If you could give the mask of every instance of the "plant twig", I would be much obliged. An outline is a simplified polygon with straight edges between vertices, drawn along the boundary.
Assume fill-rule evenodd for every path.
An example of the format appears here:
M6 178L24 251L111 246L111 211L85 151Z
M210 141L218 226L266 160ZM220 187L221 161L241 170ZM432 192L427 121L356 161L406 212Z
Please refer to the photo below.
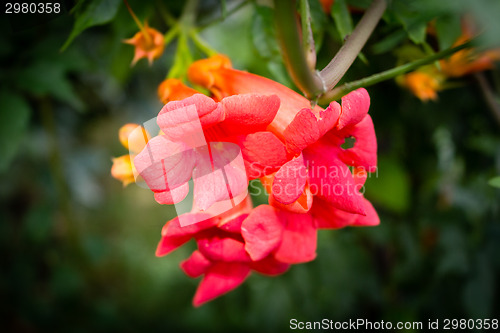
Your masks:
M475 73L474 76L478 83L480 87L486 102L498 125L500 126L500 104L496 98L494 93L491 87L487 81L484 73Z
M301 91L310 99L316 99L318 95L324 92L324 85L318 73L310 69L307 63L305 55L302 48L298 24L296 14L296 1L290 0L274 0L275 22L285 64L294 82Z
M321 70L320 75L325 85L327 91L333 88L337 84L347 71L358 55L376 26L383 14L387 6L386 0L374 0L361 19L352 33L347 39L346 43L341 48L335 56L325 68Z
M471 47L473 40L472 40L460 45L434 54L429 56L376 74L367 77L363 79L346 83L326 93L320 97L320 103L323 104L332 100L337 100L349 92L362 87L367 87L375 84L395 77L414 70L422 66L430 64L440 59L445 58L460 50Z

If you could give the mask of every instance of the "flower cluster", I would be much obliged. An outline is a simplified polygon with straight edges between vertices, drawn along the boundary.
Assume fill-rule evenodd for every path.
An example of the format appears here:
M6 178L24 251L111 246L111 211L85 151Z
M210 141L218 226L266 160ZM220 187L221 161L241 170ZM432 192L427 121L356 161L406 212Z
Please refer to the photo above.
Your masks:
M156 255L164 256L193 238L199 248L180 265L189 277L203 276L193 301L196 307L239 286L253 271L272 276L284 273L291 265L311 261L316 257L317 229L329 229L350 226L371 226L379 224L379 219L372 205L364 198L362 188L369 172L375 172L377 161L377 145L373 124L368 112L370 101L367 91L360 88L343 97L341 103L333 102L325 109L318 106L312 107L307 99L288 88L269 79L232 68L230 60L226 56L219 55L193 62L188 71L189 81L209 90L213 96L208 97L176 80L166 80L160 86L158 92L160 99L166 103L158 115L157 122L161 130L159 135L148 140L146 145L132 161L136 171L154 193L155 200L162 204L175 204L183 200L189 192L188 180L193 179L193 210L166 223ZM268 204L253 207L247 191L248 181L259 178L268 194Z

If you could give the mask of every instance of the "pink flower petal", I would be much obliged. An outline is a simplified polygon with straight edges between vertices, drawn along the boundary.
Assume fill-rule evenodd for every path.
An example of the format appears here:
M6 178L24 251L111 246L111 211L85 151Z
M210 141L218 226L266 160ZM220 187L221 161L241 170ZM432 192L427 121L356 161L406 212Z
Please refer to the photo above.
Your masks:
M224 98L220 103L223 105L225 118L221 125L228 136L252 133L265 130L274 118L280 106L280 99L275 95L268 96L255 94L244 94L240 95L235 95Z
M199 285L193 300L193 305L197 307L236 288L243 283L250 273L250 269L247 264L219 262L215 264L210 268L208 270Z
M185 138L189 135L196 134L203 134L203 128L221 122L224 117L222 107L217 104L214 100L202 94L197 94L179 101L172 101L166 104L159 113L157 119L157 123L167 137L175 142Z
M341 99L342 105L342 110L340 116L338 120L337 129L341 129L347 126L357 124L365 117L368 112L370 104L370 98L367 91L363 88L358 89L346 95Z
M205 257L204 257L202 253L197 250L195 250L188 259L187 259L179 264L187 276L194 278L198 277L205 273L212 265L213 263Z
M181 202L186 197L189 192L189 183L185 183L176 188L169 191L158 192L154 193L154 197L157 202L161 204L175 204Z
M321 138L328 131L335 126L339 117L341 108L337 102L332 102L325 110L319 111L319 115L310 109L302 109L295 117L285 130L283 134L287 148L290 152L294 154L298 153Z
M247 190L247 179L242 160L237 157L239 153L239 148L236 144L230 143L210 143L211 148L210 153L206 150L203 151L199 150L196 167L193 172L194 188L194 200L195 206L202 210L206 210L216 202L233 198L243 193Z
M307 179L307 170L305 166L302 154L299 155L299 156L284 164L275 175L272 187L272 195L277 201L285 205L291 204L295 201L302 195Z
M284 263L277 260L271 254L262 260L255 262L251 262L251 268L259 273L272 276L276 276L282 274L287 271L291 264Z
M242 224L241 229L241 233L245 242L245 248L252 260L257 261L264 258L275 249L278 247L281 242L284 227L276 211L273 207L266 205L261 205L253 209L253 210Z
M196 160L194 151L190 149L183 143L171 141L163 135L155 137L149 141L145 148L134 158L134 165L137 171L152 191L157 192L161 192L176 188L187 182L191 177L193 168Z
M279 247L274 253L275 258L279 261L292 264L307 262L313 260L316 256L317 231L313 224L313 220L310 214L296 214L283 211L279 214L286 220L286 226L282 236L282 241Z
M259 178L263 176L277 171L282 165L288 161L288 156L285 145L271 132L258 132L238 137L238 145L240 146L248 176L251 179Z
M198 239L198 249L205 257L213 261L238 262L247 262L251 260L245 249L245 245L242 241L222 235L216 235L216 236Z

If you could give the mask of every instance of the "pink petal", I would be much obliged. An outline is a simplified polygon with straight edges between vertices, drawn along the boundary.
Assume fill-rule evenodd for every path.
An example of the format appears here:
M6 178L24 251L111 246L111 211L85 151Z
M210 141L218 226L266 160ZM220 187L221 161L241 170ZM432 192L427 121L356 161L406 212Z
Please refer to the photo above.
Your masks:
M264 258L275 249L278 247L281 242L284 228L283 224L279 218L276 211L273 207L266 205L260 205L253 210L242 224L241 229L241 233L245 242L245 248L252 260L257 261Z
M145 148L134 158L134 165L139 175L143 177L150 189L155 192L161 192L170 190L180 186L187 182L191 177L193 168L196 160L194 151L190 149L183 143L171 141L163 135L155 137L149 141Z
M280 106L280 99L275 95L268 96L255 94L243 94L230 96L225 98L220 102L224 108L225 118L221 125L228 136L233 135L238 135L252 133L265 130L267 126L274 118Z
M375 226L380 224L380 220L378 215L372 204L366 199L364 199L366 215L365 216L361 215L358 215L354 222L353 221L352 226Z
M241 241L222 235L215 235L217 236L198 239L198 249L205 257L213 261L238 262L246 262L251 260L245 250L245 244Z
M251 179L259 178L263 176L277 171L282 165L288 161L288 156L285 145L272 133L267 131L265 132L258 132L238 137L238 145L240 146L248 176Z
M199 151L196 167L193 172L194 190L194 200L195 206L202 210L206 210L216 202L233 198L241 194L247 190L247 178L241 157L238 160L239 148L236 144L230 143L209 143L212 148L210 152L198 150Z
M367 91L363 88L360 88L354 91L353 91L341 98L342 106L342 110L338 122L337 127L339 130L347 126L357 124L365 117L368 112L370 104L370 98Z
M205 257L204 257L202 253L197 250L195 250L188 259L187 259L179 264L187 276L195 278L203 274L211 267L213 263Z
M329 147L319 143L304 151L304 156L308 162L309 168L308 172L310 189L313 194L318 196L337 208L353 213L364 214L364 206L359 189L348 167L332 154L330 152Z
M335 126L339 117L341 108L337 102L332 102L326 109L319 112L319 116L317 116L315 112L306 108L301 110L295 117L285 130L283 134L287 148L290 152L294 154L298 153L321 138L328 131Z
M222 295L238 287L250 275L250 267L246 264L220 262L213 265L206 273L199 285L193 300L193 305L197 307Z
M202 137L204 128L222 121L224 117L222 107L217 104L214 100L202 94L197 94L179 101L171 101L164 106L158 115L157 122L159 126L167 137L175 142L185 138L189 135L199 135ZM204 145L202 141L194 146Z
M377 143L373 123L370 116L366 115L360 122L353 126L347 127L344 130L337 134L342 137L354 137L355 139L354 147L347 149L341 149L338 156L345 163L349 165L363 168L368 172L373 172L376 170L377 160Z
M291 264L284 263L277 260L271 254L262 260L255 262L251 262L251 268L259 273L272 276L276 276L282 274L287 271Z
M276 259L281 262L293 264L307 262L313 260L316 256L317 231L313 224L313 220L310 214L296 214L283 211L280 213L286 221L286 226L282 237L282 241L278 249L274 253Z
M295 201L302 195L307 179L307 170L305 166L302 154L299 155L299 156L284 164L275 175L272 187L272 194L277 201L285 205L291 204Z
M159 192L154 193L154 197L157 202L161 204L175 204L181 202L186 197L189 192L189 183L185 183L176 188L169 191Z

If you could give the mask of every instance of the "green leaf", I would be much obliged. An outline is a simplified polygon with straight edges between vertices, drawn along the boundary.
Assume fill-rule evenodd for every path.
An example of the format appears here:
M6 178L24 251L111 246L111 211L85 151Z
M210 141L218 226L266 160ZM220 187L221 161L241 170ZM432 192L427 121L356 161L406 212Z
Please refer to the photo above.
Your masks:
M2 92L0 95L0 157L0 173L4 173L8 168L12 160L18 152L22 140L27 130L31 111L29 106L24 99L17 95L6 92Z
M281 57L279 48L277 44L276 30L274 28L273 11L270 7L262 6L257 5L252 24L252 38L253 44L259 55L267 59L279 60Z
M500 188L500 176L498 176L493 178L488 181L488 184L493 187Z
M21 70L17 75L16 80L18 87L31 93L37 96L51 95L63 102L67 103L78 110L82 110L84 106L82 102L74 92L72 86L66 77L66 68L55 62L48 60L41 60Z
M76 10L76 20L73 29L70 34L70 35L61 49L62 52L69 46L74 39L86 29L93 26L105 24L113 19L116 14L121 1L119 0L96 0L86 2L85 5L80 5Z
M390 10L397 20L403 27L412 41L417 44L421 44L425 39L426 35L427 23L434 18L434 13L428 12L422 9L418 1L406 1L400 0L398 1L393 1Z
M437 18L435 26L440 50L446 49L452 46L454 42L458 39L461 33L461 26L460 17L452 15L445 15Z
M366 185L366 196L371 199L379 205L398 213L403 213L408 209L410 201L410 182L406 171L396 159L385 157L380 157L376 173L369 174Z
M342 39L351 34L353 29L352 19L345 0L336 0L333 5L331 11L332 18L333 18L337 29Z

